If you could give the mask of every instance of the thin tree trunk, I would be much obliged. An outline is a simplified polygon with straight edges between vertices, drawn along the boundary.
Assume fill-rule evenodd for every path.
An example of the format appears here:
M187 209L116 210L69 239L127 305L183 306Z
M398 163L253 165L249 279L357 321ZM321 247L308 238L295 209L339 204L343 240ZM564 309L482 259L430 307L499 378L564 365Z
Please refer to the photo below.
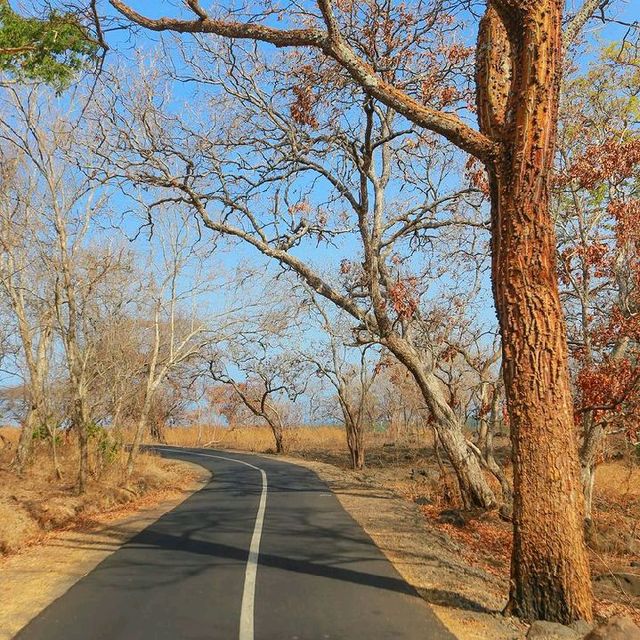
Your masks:
M62 479L62 473L60 469L57 452L57 439L56 428L55 423L53 427L49 426L49 421L47 421L46 426L48 435L50 439L51 446L52 462L55 474L57 479L60 480Z
M592 522L592 512L593 490L595 475L597 456L602 447L605 436L605 431L602 424L593 424L593 412L586 412L583 416L583 427L584 433L582 446L580 452L581 478L585 504L584 511L584 519L585 531L588 533L591 528Z
M365 454L363 429L350 418L345 418L345 426L347 439L347 443L350 455L350 459L352 468L359 471L365 467Z
M84 411L77 409L74 425L78 437L80 457L77 484L77 492L81 495L86 493L89 467L89 455L88 436L86 420L84 418Z
M498 390L494 388L490 417L486 434L483 452L489 468L500 484L504 500L507 505L511 508L513 497L513 493L512 488L501 465L495 459L493 442L499 413L499 397Z
M125 473L125 481L128 484L132 476L136 460L147 425L148 417L150 410L150 401L147 395L144 403L134 431L134 438L129 451Z
M19 474L23 473L33 445L33 438L37 416L36 408L31 406L22 426L17 446L16 454L12 466Z

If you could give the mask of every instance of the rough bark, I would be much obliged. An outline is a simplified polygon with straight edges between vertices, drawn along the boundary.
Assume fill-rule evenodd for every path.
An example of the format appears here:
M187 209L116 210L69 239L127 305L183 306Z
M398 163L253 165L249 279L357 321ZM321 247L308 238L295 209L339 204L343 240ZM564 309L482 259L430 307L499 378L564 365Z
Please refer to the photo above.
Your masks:
M561 1L543 0L539 2L491 2L482 23L478 48L478 105L482 131L502 146L500 158L488 166L492 206L492 270L495 302L500 324L503 349L503 374L509 410L514 469L514 540L511 570L511 591L507 611L526 619L543 619L567 623L580 618L592 619L592 592L582 526L583 500L567 363L567 344L555 263L555 233L549 209L549 180L555 145L558 99L562 60Z

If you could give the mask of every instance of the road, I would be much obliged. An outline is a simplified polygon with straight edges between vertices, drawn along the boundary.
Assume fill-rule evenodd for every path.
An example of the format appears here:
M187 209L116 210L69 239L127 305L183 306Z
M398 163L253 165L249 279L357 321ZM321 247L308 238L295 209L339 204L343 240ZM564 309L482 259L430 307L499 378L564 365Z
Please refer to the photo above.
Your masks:
M165 448L162 455L196 462L215 474L206 486L121 547L40 614L15 637L21 640L408 640L454 639L429 608L409 587L322 481L310 470L270 458L219 451Z

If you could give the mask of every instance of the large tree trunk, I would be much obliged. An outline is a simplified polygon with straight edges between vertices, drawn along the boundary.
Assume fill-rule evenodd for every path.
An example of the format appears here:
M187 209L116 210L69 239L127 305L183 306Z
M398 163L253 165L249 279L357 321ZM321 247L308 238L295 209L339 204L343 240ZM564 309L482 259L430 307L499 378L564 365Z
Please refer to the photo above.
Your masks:
M579 467L568 371L564 320L559 298L554 264L555 242L545 194L525 192L525 198L517 197L509 189L502 192L496 217L506 229L494 260L496 305L499 311L504 353L504 380L509 409L514 469L514 540L511 575L512 579L509 610L523 618L553 620L567 623L580 618L591 619L592 598L588 564L583 536L583 498L579 477Z
M549 179L554 157L558 98L562 63L561 0L518 1L516 11L509 10L501 0L492 1L479 31L478 102L481 127L498 145L497 157L489 166L492 207L492 268L495 299L503 345L503 373L510 420L514 470L514 539L511 572L511 591L507 611L527 619L543 619L567 623L580 618L592 619L592 592L582 524L583 500L568 371L566 335L555 266L556 246L554 228L549 209Z

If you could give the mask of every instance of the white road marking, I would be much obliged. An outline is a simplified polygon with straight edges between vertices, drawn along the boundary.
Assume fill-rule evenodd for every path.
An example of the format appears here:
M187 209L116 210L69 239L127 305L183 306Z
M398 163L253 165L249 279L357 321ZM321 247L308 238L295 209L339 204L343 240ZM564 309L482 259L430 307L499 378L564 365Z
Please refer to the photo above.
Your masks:
M158 449L165 451L197 456L214 458L234 462L247 466L260 472L262 481L262 489L253 532L246 566L240 618L239 640L254 640L254 610L257 568L259 556L259 551L266 507L267 492L268 488L267 476L264 470L247 462L233 458L222 456L176 449L163 448Z

